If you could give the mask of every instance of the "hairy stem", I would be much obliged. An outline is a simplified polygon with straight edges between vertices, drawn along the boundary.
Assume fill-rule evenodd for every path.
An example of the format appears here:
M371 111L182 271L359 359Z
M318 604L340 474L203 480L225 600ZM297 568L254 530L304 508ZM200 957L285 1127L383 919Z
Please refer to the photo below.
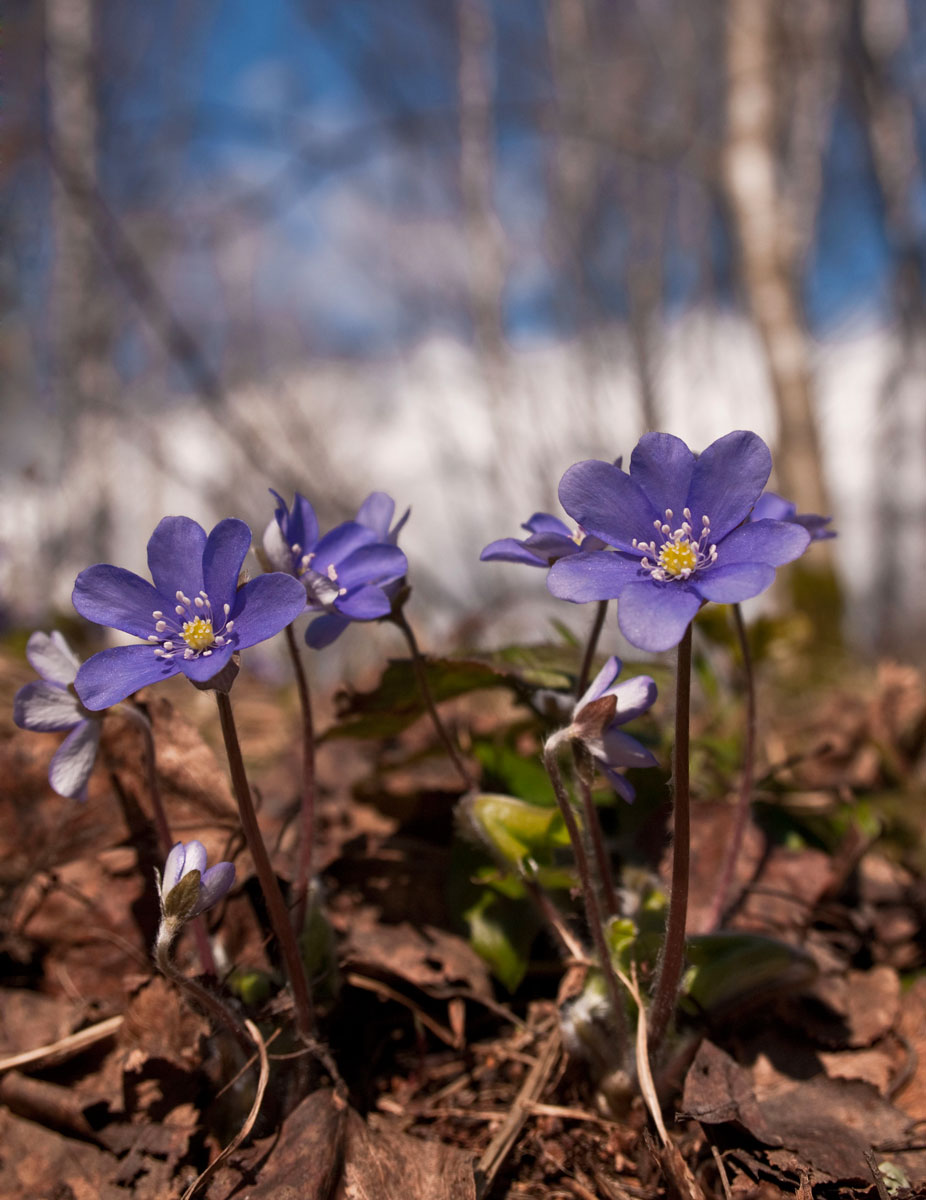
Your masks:
M314 1012L303 964L287 909L280 891L258 823L245 770L230 700L226 692L215 691L232 783L238 805L242 826L266 902L269 917L283 957L293 994L297 1028L302 1038L311 1039L315 1028Z
M586 646L576 688L576 698L581 698L587 689L592 665L603 626L609 602L607 599L598 602L595 616Z
M557 762L557 747L555 738L547 742L543 751L543 762L551 781L560 811L564 819L576 862L588 925L593 939L610 1001L621 1055L623 1055L627 1042L627 1026L622 992L616 976L605 934L602 915L581 832Z
M300 932L305 918L309 881L312 877L315 833L316 788L314 727L310 696L306 675L292 625L288 625L285 631L287 645L294 670L302 716L303 728L302 790L300 812L299 847L293 895L293 926Z
M746 688L746 731L743 762L734 827L727 848L716 892L713 900L707 932L712 932L719 928L725 915L736 866L741 850L750 811L754 777L757 712L754 671L747 633L740 605L735 603L732 607L734 624L742 657Z
M195 980L185 977L174 965L171 958L172 939L159 936L155 949L155 961L160 971L198 1004L219 1023L228 1027L247 1051L251 1050L251 1040L243 1024L226 1004L213 992Z
M655 1057L673 1015L684 961L690 865L689 731L692 628L690 624L678 647L676 686L675 741L673 752L673 781L674 815L672 881L664 943L649 1017L651 1054Z
M593 800L588 756L582 747L574 744L575 775L581 800L585 827L592 849L603 909L606 917L612 917L617 915L619 907L610 863L604 843L604 837L599 814Z
M392 612L391 619L402 632L409 647L413 667L420 691L435 730L446 750L464 786L468 790L475 786L475 782L461 757L457 746L440 718L428 681L425 660L421 652L413 631L402 610Z
M157 777L156 756L152 725L146 714L134 704L124 703L118 706L120 711L129 717L143 733L145 748L144 761L161 859L165 861L174 844ZM190 922L196 943L198 956L203 973L216 977L217 970L204 916L200 915Z

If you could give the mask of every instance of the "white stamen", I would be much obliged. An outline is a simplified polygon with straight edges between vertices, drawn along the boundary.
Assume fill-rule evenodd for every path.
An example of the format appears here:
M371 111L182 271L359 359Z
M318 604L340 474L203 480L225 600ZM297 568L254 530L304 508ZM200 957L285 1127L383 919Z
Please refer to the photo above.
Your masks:
M184 607L182 605L178 605L174 608L177 615L184 615L185 611Z
M155 628L158 633L162 633L166 629L167 625L164 620L158 620L156 624Z
M153 610L152 616L156 619L163 617L163 612L159 610Z
M169 651L175 649L175 644L171 641L165 641L163 644L164 649Z
M194 603L196 607L200 609L204 608L204 603L203 599L199 596L194 598Z
M230 604L226 602L223 606L224 615L227 617L230 612Z

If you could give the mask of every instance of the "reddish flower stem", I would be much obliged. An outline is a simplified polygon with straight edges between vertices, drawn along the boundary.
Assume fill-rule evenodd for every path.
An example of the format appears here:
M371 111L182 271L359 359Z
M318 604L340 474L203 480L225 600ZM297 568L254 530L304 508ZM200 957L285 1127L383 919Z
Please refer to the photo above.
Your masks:
M286 641L294 671L302 716L303 736L302 785L299 831L299 846L293 894L293 925L297 932L301 931L305 917L309 881L312 877L315 836L316 789L314 724L309 690L306 675L292 625L285 628Z
M673 750L673 782L674 816L672 879L665 937L649 1017L649 1042L651 1055L655 1058L673 1015L684 961L690 866L690 822L689 743L692 627L690 623L678 647L676 681L675 742Z
M583 763L581 759L584 753L581 747L574 744L573 748L576 776L587 834L592 848L603 910L606 918L618 915L619 905L610 864L604 842L604 837L599 814L592 795L591 781L588 772L588 763Z
M728 905L730 890L741 849L750 812L754 777L757 710L753 664L741 608L738 603L732 606L734 624L742 657L746 689L746 730L743 762L734 827L727 848L717 888L711 909L707 932L713 932L721 926Z
M588 687L591 670L606 615L609 600L603 600L598 602L596 613L589 635L584 654L576 687L576 695L577 699L582 697Z
M226 692L215 691L234 793L237 800L242 826L264 896L271 924L278 942L292 989L298 1033L306 1040L312 1040L315 1027L314 1011L303 964L289 916L258 823L245 770L230 700Z

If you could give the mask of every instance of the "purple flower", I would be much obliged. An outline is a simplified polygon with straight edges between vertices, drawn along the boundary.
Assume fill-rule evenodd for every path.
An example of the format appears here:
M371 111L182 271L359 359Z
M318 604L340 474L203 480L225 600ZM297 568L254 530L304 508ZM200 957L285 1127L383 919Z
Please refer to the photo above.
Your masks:
M155 871L161 914L155 945L155 955L162 969L167 969L171 945L187 921L191 920L219 901L228 892L235 880L235 866L229 862L221 862L206 870L207 856L204 846L196 839L185 844L178 842L172 847L165 863L163 878Z
M747 520L771 472L771 455L765 443L754 433L739 430L717 440L698 457L676 436L658 433L645 434L636 445L628 474L612 463L592 460L571 466L560 483L559 496L564 508L586 530L615 547L612 553L579 552L552 565L547 585L555 596L575 602L619 598L618 624L629 641L643 650L657 652L676 646L703 602L736 603L761 593L772 583L775 568L798 557L808 546L811 535L801 525L772 519Z
M536 567L549 567L561 558L576 554L583 550L587 552L604 549L605 543L598 538L584 534L581 529L572 532L566 524L558 518L548 513L537 512L521 526L531 535L525 539L505 538L494 541L484 548L480 556L480 561L501 561L514 562Z
M79 668L75 687L86 708L100 710L151 684L181 672L196 684L204 684L223 670L235 652L270 638L294 620L304 608L304 593L289 576L272 572L238 586L239 573L252 538L245 522L234 519L221 520L208 536L201 526L187 517L164 517L148 542L148 562L153 584L124 569L105 564L90 567L77 577L73 594L73 605L82 616L99 624L115 627L143 640L143 645L120 646L97 653Z
M277 492L272 492L279 503L274 518L264 534L264 552L272 565L298 579L305 589L305 599L309 609L325 614L311 623L306 633L306 643L317 650L332 643L352 621L374 620L388 615L393 607L388 587L406 574L407 558L393 543L406 517L389 534L388 527L395 504L384 493L373 493L364 503L356 521L345 522L321 537L313 507L305 497L296 492L291 512Z
M651 707L657 696L656 684L651 677L643 675L632 678L621 683L616 683L622 667L621 659L612 656L607 661L586 692L576 704L573 713L573 720L578 719L584 706L608 696L614 696L616 701L615 715L604 729L600 738L583 740L613 787L626 801L632 802L636 795L633 787L616 769L622 767L650 767L659 765L654 756L636 739L621 731L619 727L636 718Z
M26 656L41 678L22 687L16 694L13 713L15 723L22 728L42 732L72 730L51 759L49 781L55 792L64 797L85 799L88 781L98 753L102 718L86 711L72 688L80 663L61 634L54 630L50 635L34 632L27 643Z
M766 519L794 523L807 529L811 542L833 538L837 536L835 532L826 528L833 518L814 514L798 514L794 503L786 500L772 491L765 491L756 502L749 519L755 521Z

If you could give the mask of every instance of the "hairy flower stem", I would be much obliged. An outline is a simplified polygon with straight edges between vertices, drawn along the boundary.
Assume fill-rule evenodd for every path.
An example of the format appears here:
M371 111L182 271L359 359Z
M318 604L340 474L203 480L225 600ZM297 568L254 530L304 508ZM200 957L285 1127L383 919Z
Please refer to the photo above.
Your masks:
M299 848L293 894L293 925L297 932L301 931L305 919L309 881L312 875L315 834L316 784L315 765L315 737L310 695L306 675L293 630L290 624L285 631L287 645L294 670L303 721L302 789L300 815Z
M242 826L267 906L268 914L283 957L292 990L298 1032L305 1039L312 1039L315 1027L314 1011L303 964L287 909L280 891L258 823L245 770L230 700L226 692L215 691L232 783L238 804Z
M475 786L475 782L464 763L454 742L440 717L428 682L425 659L421 652L413 631L402 610L398 609L392 613L390 618L402 632L409 647L413 667L420 691L430 716L434 728L446 750L465 788L469 790Z
M606 851L599 813L592 796L591 777L592 767L587 754L582 747L574 743L573 748L575 774L581 799L586 832L592 848L604 914L606 918L616 916L619 908L618 901L609 859Z
M742 657L746 689L746 728L744 754L734 827L727 848L717 888L711 908L707 932L713 932L720 927L727 909L729 894L742 845L749 816L753 789L757 714L754 671L747 633L740 605L735 603L732 607L734 624Z
M219 1023L228 1027L245 1049L250 1053L252 1042L243 1024L226 1004L213 992L196 981L185 976L175 967L171 959L172 939L160 936L156 944L154 957L158 969Z
M649 1040L651 1055L655 1057L673 1015L684 961L689 884L690 852L689 732L692 629L690 623L678 647L676 682L675 741L673 751L673 788L674 810L673 853L671 889L665 936L649 1019Z
M594 881L592 877L582 835L557 760L557 744L554 736L543 748L543 762L551 781L560 811L566 825L577 867L588 924L595 946L611 1005L619 1049L622 1056L627 1043L627 1026L622 992L614 968L606 938L601 910Z
M119 710L130 718L142 730L145 747L145 767L161 859L165 861L174 844L157 777L155 746L152 725L146 714L134 704L124 703L118 706ZM205 920L201 914L190 922L196 943L198 956L203 973L216 977L217 970Z
M598 602L596 613L586 646L576 688L576 698L581 698L587 689L596 650L605 619L609 601L603 600Z

